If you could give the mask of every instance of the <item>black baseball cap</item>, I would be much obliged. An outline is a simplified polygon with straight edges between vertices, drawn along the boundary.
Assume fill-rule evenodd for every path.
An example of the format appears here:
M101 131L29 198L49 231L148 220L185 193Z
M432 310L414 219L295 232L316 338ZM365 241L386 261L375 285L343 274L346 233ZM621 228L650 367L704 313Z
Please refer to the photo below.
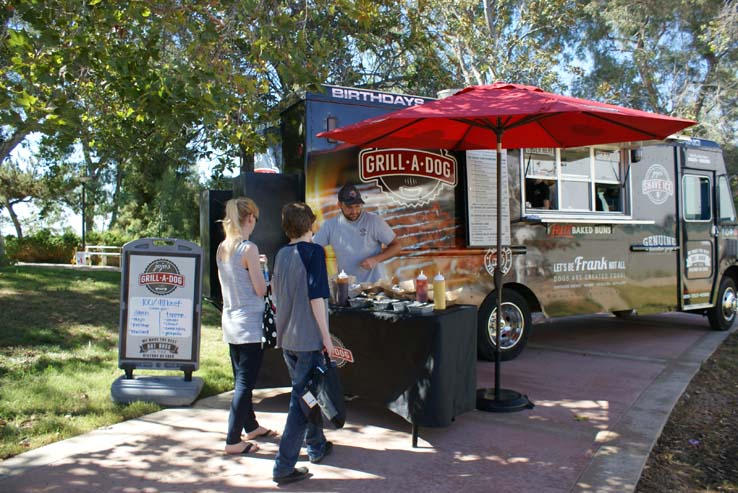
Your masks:
M363 200L360 193L354 185L350 184L345 184L338 193L338 200L343 203L347 205L364 204Z

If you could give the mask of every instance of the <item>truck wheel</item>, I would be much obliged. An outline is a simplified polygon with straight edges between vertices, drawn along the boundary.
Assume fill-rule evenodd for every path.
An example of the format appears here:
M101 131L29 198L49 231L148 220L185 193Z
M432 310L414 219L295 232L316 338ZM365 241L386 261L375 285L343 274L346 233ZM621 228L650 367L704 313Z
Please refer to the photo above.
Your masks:
M512 290L503 290L503 300L502 304L503 322L500 338L501 354L501 360L505 361L513 359L521 353L528 340L531 324L531 316L527 301L518 293ZM481 358L490 361L495 361L496 321L496 293L491 293L480 306L478 314L478 352Z
M723 277L721 281L715 306L707 310L708 319L712 329L722 331L729 329L732 325L736 317L736 308L738 308L738 297L736 293L736 286L734 280L729 277Z

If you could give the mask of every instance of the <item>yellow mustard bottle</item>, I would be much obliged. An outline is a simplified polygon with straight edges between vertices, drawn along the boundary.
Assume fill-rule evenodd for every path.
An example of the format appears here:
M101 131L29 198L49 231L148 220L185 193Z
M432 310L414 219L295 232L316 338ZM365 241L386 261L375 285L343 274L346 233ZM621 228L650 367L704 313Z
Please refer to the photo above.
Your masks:
M434 278L433 283L433 288L434 310L442 310L446 309L446 288L445 279L443 275L439 272Z

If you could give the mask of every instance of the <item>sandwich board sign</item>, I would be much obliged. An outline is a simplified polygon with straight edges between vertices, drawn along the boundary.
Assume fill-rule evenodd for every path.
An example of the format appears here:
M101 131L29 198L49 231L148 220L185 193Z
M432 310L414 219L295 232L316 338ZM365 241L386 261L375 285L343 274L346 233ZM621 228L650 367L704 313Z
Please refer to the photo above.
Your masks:
M199 359L202 301L202 249L194 243L176 239L143 238L126 244L122 250L122 263L119 338L119 367L125 371L125 376L118 379L112 386L113 399L119 402L131 402L135 400L147 400L166 405L184 405L194 401L202 387L202 379L196 378L193 382L192 373L199 368ZM171 370L184 372L184 378L151 376L133 377L133 369Z

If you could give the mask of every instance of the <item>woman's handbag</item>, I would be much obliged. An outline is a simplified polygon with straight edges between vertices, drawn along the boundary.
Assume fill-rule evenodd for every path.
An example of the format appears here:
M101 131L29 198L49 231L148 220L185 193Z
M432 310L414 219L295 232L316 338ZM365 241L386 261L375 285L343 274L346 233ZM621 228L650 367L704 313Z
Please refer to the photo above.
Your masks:
M316 382L317 401L324 416L337 428L342 428L346 420L346 413L343 390L335 362L332 361L326 353L325 356L325 364L317 366L314 374Z
M275 348L277 345L277 339L275 317L276 309L271 298L271 286L267 284L267 291L265 297L265 305L263 319L262 347L271 348Z

